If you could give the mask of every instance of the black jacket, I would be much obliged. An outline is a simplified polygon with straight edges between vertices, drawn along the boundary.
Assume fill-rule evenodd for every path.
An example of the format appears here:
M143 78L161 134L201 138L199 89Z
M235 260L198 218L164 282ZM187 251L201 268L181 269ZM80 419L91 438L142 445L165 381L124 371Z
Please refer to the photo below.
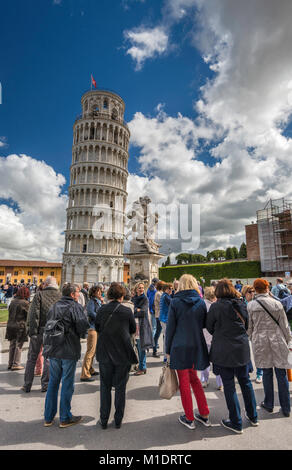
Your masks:
M33 299L29 309L27 323L28 321L28 332L30 337L39 334L43 334L45 325L47 321L47 315L49 310L56 301L60 300L61 296L60 292L57 288L51 287L46 287L41 291L39 290L35 295Z
M205 370L209 365L208 351L203 332L205 325L207 311L205 303L201 298L198 292L194 290L183 290L175 294L168 311L168 319L166 331L166 338L165 342L166 348L166 353L170 355L170 368L178 370L189 369L193 368L197 370Z
M28 341L26 323L29 307L29 301L15 297L11 302L9 308L9 317L7 325L5 340L6 339L10 341L15 339L19 342L23 342Z
M116 365L124 364L136 364L138 361L131 343L131 336L136 330L136 323L131 309L123 305L116 301L113 301L101 306L96 315L95 324L96 330L99 334L96 351L96 360L103 363L108 363L110 362ZM112 313L112 316L109 320L109 318Z
M144 293L140 296L135 295L132 299L133 304L134 302L134 314L137 319L138 317L139 325L139 332L141 348L143 350L147 349L154 346L153 342L153 338L152 329L150 325L148 314L149 308L149 304L148 299ZM138 313L138 308L140 310Z
M223 298L213 302L207 315L206 327L210 334L213 335L210 353L210 360L213 364L224 367L239 367L247 364L250 360L250 349L248 336L246 331L248 327L248 313L245 303L238 299ZM237 310L245 322L245 325L238 316L235 310Z
M74 360L78 361L81 356L81 349L80 338L85 338L89 325L87 318L81 305L75 301L71 297L64 296L52 306L47 315L47 320L57 319L61 319L65 327L65 339L62 345L51 352L47 357L53 358Z

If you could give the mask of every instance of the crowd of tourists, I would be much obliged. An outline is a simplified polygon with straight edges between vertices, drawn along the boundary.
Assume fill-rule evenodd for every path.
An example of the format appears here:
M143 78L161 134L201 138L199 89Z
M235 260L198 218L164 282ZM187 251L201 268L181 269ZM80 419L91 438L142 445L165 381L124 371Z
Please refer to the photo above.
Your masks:
M194 429L197 421L207 427L211 426L210 413L204 389L208 387L211 370L215 374L217 391L223 391L229 416L220 423L234 433L242 433L242 415L235 384L236 378L241 390L245 408L245 417L252 426L258 426L257 404L250 374L253 370L250 347L251 343L256 371L256 382L263 384L264 398L260 405L267 413L273 412L275 395L273 377L274 372L278 386L279 401L283 417L290 417L290 399L287 369L291 369L292 333L292 281L286 287L280 277L274 287L263 278L256 279L252 285L244 285L238 280L235 285L228 279L212 282L210 287L203 288L193 276L185 274L171 284L154 278L147 290L143 282L138 282L132 291L117 283L112 283L105 292L104 286L83 284L64 284L61 292L54 277L49 276L34 293L22 282L10 300L6 337L10 342L8 369L12 371L25 369L22 391L29 394L35 375L41 375L41 391L46 393L44 416L46 428L52 426L58 409L58 392L62 381L59 410L61 429L81 422L82 417L71 414L71 402L73 394L77 362L81 357L81 338L87 338L87 345L82 364L80 381L91 382L100 377L100 415L98 424L103 429L107 428L111 407L111 391L115 389L115 406L114 423L116 428L121 428L126 402L126 387L130 372L137 377L147 374L147 357L152 356L176 371L182 405L184 412L179 418L180 423L190 429ZM21 366L21 354L23 345L29 338L29 344L26 367ZM193 390L199 412L194 413L192 397ZM161 334L163 346L162 356L158 353ZM99 364L99 372L94 365L94 357Z

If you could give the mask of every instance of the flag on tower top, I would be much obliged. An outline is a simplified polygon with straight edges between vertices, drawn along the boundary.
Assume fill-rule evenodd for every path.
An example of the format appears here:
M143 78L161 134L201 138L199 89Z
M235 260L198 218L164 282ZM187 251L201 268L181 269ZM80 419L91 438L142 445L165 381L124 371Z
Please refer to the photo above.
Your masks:
M91 75L91 85L93 85L96 89L97 85L96 87L96 82L92 74Z

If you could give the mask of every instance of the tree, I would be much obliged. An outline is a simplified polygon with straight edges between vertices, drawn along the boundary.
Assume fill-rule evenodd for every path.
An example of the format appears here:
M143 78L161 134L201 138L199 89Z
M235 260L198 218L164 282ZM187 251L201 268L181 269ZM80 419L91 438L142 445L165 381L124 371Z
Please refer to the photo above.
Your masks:
M236 259L240 258L239 257L239 253L237 247L233 246L235 247L232 247L233 254L234 254L233 258Z
M178 264L187 264L189 261L189 253L180 253L180 254L176 256L177 265Z
M234 252L232 248L230 247L229 246L226 250L226 256L225 256L227 260L234 259Z
M240 247L239 254L239 258L247 258L247 251L246 244L243 242Z

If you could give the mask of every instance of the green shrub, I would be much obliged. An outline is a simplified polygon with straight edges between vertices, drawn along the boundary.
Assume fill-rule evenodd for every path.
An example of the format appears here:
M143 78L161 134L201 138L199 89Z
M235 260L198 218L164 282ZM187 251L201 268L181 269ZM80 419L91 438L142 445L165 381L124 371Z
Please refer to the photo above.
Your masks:
M261 277L262 275L259 261L246 261L238 262L228 262L190 265L192 264L180 266L171 266L159 268L159 278L166 282L172 282L174 278L179 279L182 274L191 274L199 280L202 276L206 281L205 285L209 286L212 279L220 279L226 277L232 279L245 279Z

